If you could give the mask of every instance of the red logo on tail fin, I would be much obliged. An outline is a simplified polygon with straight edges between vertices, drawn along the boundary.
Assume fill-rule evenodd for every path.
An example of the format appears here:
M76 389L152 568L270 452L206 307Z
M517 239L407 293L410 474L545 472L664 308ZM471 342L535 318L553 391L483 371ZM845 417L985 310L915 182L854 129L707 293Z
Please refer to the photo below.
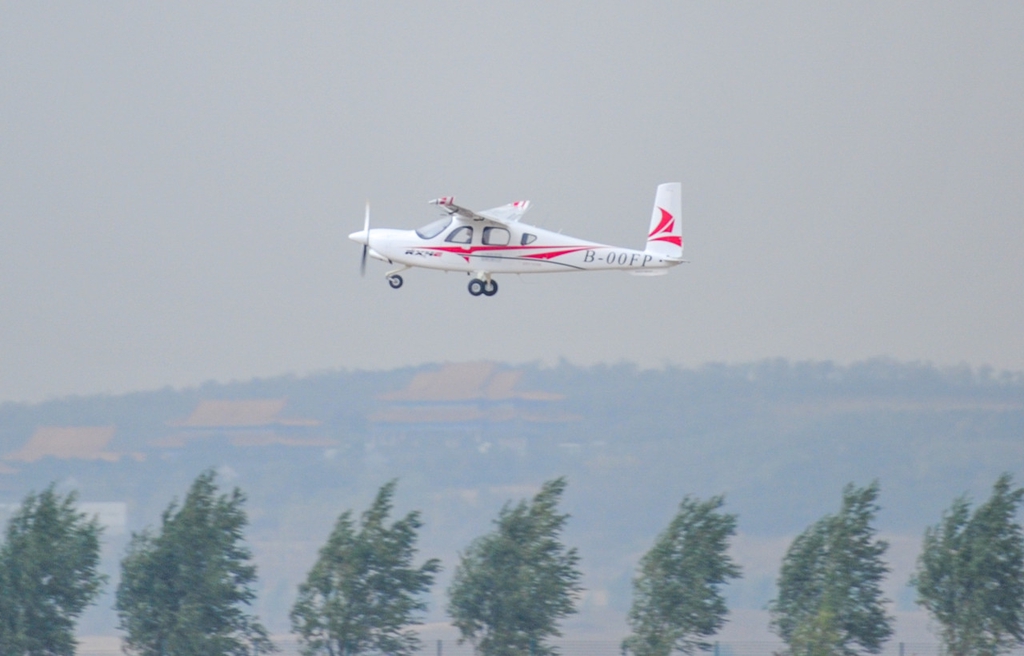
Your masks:
M649 239L653 239L660 234L665 233L671 234L673 232L675 223L674 218L671 213L662 208L658 207L662 214L661 220L657 226L649 235Z
M652 230L648 237L648 241L653 242L657 241L669 243L682 247L682 239L679 235L673 234L675 229L675 218L671 213L664 209L659 207L661 214L661 219L656 228Z

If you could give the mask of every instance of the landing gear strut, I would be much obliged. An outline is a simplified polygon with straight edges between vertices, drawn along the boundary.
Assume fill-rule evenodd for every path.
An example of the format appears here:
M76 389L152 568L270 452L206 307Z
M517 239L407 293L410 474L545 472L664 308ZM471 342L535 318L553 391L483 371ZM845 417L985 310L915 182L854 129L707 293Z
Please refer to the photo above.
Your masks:
M398 289L403 285L403 278L398 274L412 267L404 265L400 267L387 272L385 276L391 288Z

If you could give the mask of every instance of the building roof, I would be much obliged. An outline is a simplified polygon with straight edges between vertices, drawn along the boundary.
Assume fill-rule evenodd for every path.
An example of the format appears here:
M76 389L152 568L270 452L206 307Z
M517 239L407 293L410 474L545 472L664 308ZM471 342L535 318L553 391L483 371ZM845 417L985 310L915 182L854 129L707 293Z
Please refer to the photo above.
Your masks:
M440 370L418 373L405 389L379 395L378 400L397 402L459 402L485 400L494 401L510 400L555 401L563 399L564 395L540 391L525 391L516 389L523 375L521 370L499 370L496 364L488 362L445 364Z
M321 425L319 421L307 419L287 419L279 416L287 404L287 398L273 399L213 400L202 400L188 418L170 424L185 428L244 428L278 426L283 427L308 427Z
M105 450L116 432L115 426L70 427L40 426L35 431L26 444L17 452L7 455L4 459L13 461L34 462L48 456L64 459L104 460L112 463L120 459L121 454Z
M541 391L530 391L517 389L523 377L523 370L501 369L496 364L488 362L446 364L441 369L417 374L405 389L384 393L377 397L385 405L369 415L369 422L377 424L416 424L431 425L496 423L514 421L541 422L575 421L578 417L557 410L556 406L546 405L542 408L531 402L555 402L564 399L564 395Z

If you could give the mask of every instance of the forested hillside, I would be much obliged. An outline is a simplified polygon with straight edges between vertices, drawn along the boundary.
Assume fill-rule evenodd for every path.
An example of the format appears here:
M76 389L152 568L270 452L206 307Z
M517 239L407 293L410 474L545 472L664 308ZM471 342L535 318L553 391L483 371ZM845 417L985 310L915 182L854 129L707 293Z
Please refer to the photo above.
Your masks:
M433 592L429 620L443 621L444 592L458 551L485 531L503 503L533 493L545 479L567 476L568 539L581 550L586 592L573 630L583 634L615 633L623 623L634 565L686 494L726 496L726 509L739 515L738 559L745 578L729 588L733 608L760 611L772 594L775 560L787 539L836 506L844 483L880 481L880 530L895 537L892 558L899 560L889 592L899 610L912 611L912 597L904 592L906 561L925 526L934 523L956 495L967 492L980 499L1003 470L1024 481L1024 377L1018 374L881 361L850 365L770 361L747 365L709 365L696 369L640 370L629 365L586 367L568 365L515 367L486 363L439 365L384 372L343 371L105 397L69 398L33 405L0 405L0 502L6 508L53 481L108 513L104 568L113 578L129 532L149 526L202 469L216 468L222 484L239 486L248 494L249 538L261 569L259 613L271 631L284 632L296 588L340 511L364 508L382 483L398 478L397 509L423 511L422 557L439 557L446 568ZM81 627L84 633L112 632L111 586Z

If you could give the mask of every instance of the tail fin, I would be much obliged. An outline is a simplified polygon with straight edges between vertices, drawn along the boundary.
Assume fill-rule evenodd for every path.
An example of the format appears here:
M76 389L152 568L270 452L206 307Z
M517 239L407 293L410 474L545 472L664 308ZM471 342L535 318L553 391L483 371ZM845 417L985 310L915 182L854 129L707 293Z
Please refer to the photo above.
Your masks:
M665 183L658 186L646 246L646 252L670 258L678 259L682 258L683 248L681 217L681 183Z

